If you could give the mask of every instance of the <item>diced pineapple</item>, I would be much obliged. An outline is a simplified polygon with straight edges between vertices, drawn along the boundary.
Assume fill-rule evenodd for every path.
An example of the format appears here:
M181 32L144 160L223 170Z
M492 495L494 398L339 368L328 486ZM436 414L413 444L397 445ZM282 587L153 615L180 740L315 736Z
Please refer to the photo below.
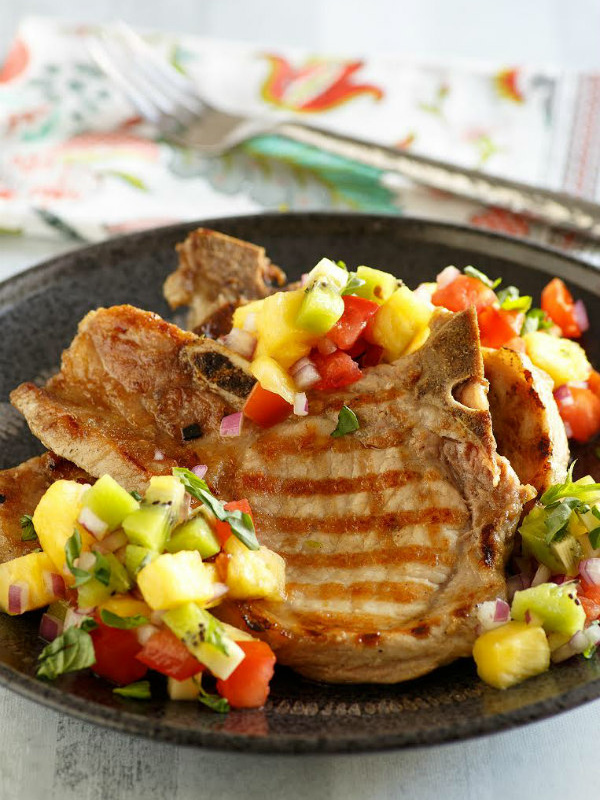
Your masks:
M207 569L197 551L181 551L174 554L165 553L159 556L139 572L137 578L139 588L145 601L153 610L167 610L191 602L203 604L212 599L214 595L214 572Z
M368 335L371 342L383 347L383 356L388 361L393 361L402 356L418 335L428 326L432 313L431 307L417 298L412 291L405 286L400 286L380 308L374 318Z
M419 331L415 336L406 349L403 355L408 355L416 351L422 347L428 339L430 334L430 329L428 325Z
M200 683L194 676L185 680L180 681L168 676L167 686L169 698L172 700L180 701L197 700L200 693Z
M252 374L259 382L262 388L279 395L285 399L289 404L294 404L295 387L292 379L279 363L272 358L267 356L261 356L254 359L250 366L250 370Z
M0 610L9 614L9 588L14 584L20 585L21 591L20 600L21 606L20 613L44 607L56 601L61 595L55 591L60 588L60 579L56 584L51 576L57 573L55 565L46 553L35 552L0 564Z
M261 301L263 305L257 317L256 322L257 345L254 357L269 356L277 361L285 370L301 358L308 355L312 346L318 341L319 335L303 330L297 326L296 321L298 313L304 297L304 290L296 290L287 292L278 292Z
M33 523L43 550L50 557L56 568L65 578L68 583L73 583L74 579L66 568L65 546L67 541L73 534L75 527L79 530L82 541L82 550L89 550L94 539L87 531L76 523L82 506L82 497L88 488L74 481L58 480L50 486L40 500L33 515Z
M382 304L388 300L396 289L398 285L398 279L389 273L376 269L364 266L359 266L356 271L357 277L366 282L356 289L355 293L359 296L372 301Z
M535 625L529 625L523 622L512 621L502 626L486 632L476 640L473 651L479 677L492 686L499 689L505 689L523 681L528 678L548 670L550 663L550 648L543 628Z
M229 589L229 597L236 599L264 598L277 601L285 599L285 561L277 554L262 545L259 550L251 551L234 536L230 536L224 546L224 550L229 556L227 563L227 577L226 582Z
M550 375L556 387L569 382L586 381L591 373L591 366L583 349L578 343L570 340L553 336L547 333L537 331L525 334L524 338L527 354L535 365Z
M122 617L126 617L139 615L149 617L151 613L151 609L144 601L136 599L130 595L113 595L100 606L99 610L105 610Z
M253 315L255 322L263 310L264 304L264 300L258 300L240 306L234 311L233 318L233 327L242 329L246 327L250 315Z

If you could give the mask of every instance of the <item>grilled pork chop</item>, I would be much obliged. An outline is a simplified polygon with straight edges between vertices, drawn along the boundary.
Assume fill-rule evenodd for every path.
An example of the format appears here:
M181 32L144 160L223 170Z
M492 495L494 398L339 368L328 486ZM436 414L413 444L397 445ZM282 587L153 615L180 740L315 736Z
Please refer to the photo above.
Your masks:
M164 295L173 309L189 305L188 327L199 333L204 333L213 337L228 333L231 328L233 311L241 304L263 298L280 288L286 281L286 275L266 257L264 248L207 229L199 228L188 235L185 241L177 246L179 257L179 267L167 279L164 286Z
M471 651L476 629L471 613L475 604L505 593L504 565L524 502L532 495L519 482L507 460L497 454L488 408L470 408L457 401L454 395L485 405L485 384L475 313L438 314L424 348L393 363L368 369L361 380L338 394L311 394L309 417L293 418L265 432L249 423L239 439L224 439L218 435L219 420L230 408L196 368L193 356L199 340L152 315L126 306L89 313L81 324L76 339L64 355L61 372L43 388L23 383L11 397L42 442L95 476L109 472L130 489L142 487L151 474L168 472L175 465L208 464L212 487L223 497L249 497L262 542L287 558L288 601L282 603L246 602L239 607L244 621L277 649L279 660L310 677L330 681L394 682L414 678ZM331 438L343 403L355 410L362 426L355 434ZM198 438L186 442L186 431L193 429Z

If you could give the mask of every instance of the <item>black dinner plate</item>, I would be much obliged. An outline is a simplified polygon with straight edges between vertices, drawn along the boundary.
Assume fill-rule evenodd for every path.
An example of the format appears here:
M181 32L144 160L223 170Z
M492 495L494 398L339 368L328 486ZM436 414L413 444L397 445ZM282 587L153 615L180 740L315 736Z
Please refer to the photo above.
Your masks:
M593 362L599 365L600 273L580 262L554 251L478 230L418 220L360 215L309 213L228 218L174 226L136 234L78 250L45 263L0 284L0 468L8 468L43 450L8 403L9 391L25 380L45 380L58 366L61 352L74 337L78 321L92 308L127 302L172 318L161 292L163 280L176 264L175 246L198 223L265 246L273 262L282 266L293 280L312 267L323 255L344 260L351 269L362 263L394 272L412 286L432 278L448 263L461 267L471 264L537 298L549 276L561 275L586 303L593 324L583 343ZM276 753L358 752L423 745L468 738L540 719L600 697L600 660L576 658L505 692L495 690L478 681L472 661L462 660L427 677L395 686L331 686L305 680L286 669L278 669L267 706L259 711L236 711L222 717L193 703L172 702L162 695L147 702L115 697L109 685L87 672L66 675L50 685L34 678L35 661L42 644L37 635L39 613L16 618L0 614L0 683L40 703L97 724L163 741L230 750Z

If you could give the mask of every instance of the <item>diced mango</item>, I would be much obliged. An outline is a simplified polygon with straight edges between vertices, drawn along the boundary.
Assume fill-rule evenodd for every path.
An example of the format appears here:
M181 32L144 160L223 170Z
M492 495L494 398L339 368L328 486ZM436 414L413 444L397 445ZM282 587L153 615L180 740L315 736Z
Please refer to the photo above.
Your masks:
M82 550L89 550L94 539L87 531L76 523L82 506L82 497L88 488L74 481L58 480L50 486L40 500L33 515L33 523L43 550L50 557L56 568L65 578L68 584L75 580L66 569L65 546L67 541L73 534L75 527L79 530L82 541Z
M368 336L371 342L383 347L383 358L388 361L393 361L403 355L417 336L423 336L422 331L428 326L432 313L431 307L417 298L412 291L405 286L400 286L378 310L369 329Z
M44 607L56 601L60 596L53 589L53 583L49 576L58 573L55 565L46 553L35 552L0 564L0 610L9 614L9 586L19 583L22 587L21 601L22 605L20 613Z
M556 337L544 332L537 331L525 334L524 338L527 354L535 365L546 372L553 379L555 388L568 382L586 381L591 373L591 366L583 349L578 343L567 339Z
M226 582L229 589L229 597L237 599L263 598L278 601L285 599L285 561L277 554L262 545L259 550L251 551L234 536L230 536L224 546L224 550L229 556L227 563L227 577Z
M251 364L250 369L251 373L259 382L262 388L279 395L285 399L289 404L294 404L295 387L292 379L279 363L272 358L267 356L261 356L254 359Z
M197 551L181 551L174 554L165 553L159 556L139 572L137 578L139 588L145 601L153 610L167 610L191 602L203 605L214 597L214 573L207 569Z
M297 326L296 321L298 313L304 297L304 290L296 290L287 292L278 292L262 300L262 307L256 318L256 333L258 341L254 357L269 356L277 361L286 370L299 359L308 355L312 346L318 341L319 335L303 330Z
M523 681L528 678L546 671L550 665L550 648L543 628L535 625L529 625L523 622L511 622L482 634L475 642L473 654L479 676L485 682L498 689L505 689Z
M106 610L121 617L126 617L139 615L149 617L151 613L151 609L144 601L136 599L130 595L114 595L107 600L101 605L99 610Z

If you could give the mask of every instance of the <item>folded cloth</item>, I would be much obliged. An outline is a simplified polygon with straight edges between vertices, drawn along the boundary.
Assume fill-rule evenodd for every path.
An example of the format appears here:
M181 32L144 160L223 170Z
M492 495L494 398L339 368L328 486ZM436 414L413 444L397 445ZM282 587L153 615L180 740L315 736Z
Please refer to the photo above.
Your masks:
M422 216L485 227L566 249L600 265L600 245L511 213L479 205L411 184L397 175L369 168L275 136L262 136L248 141L223 157L208 158L161 141L107 77L91 62L84 41L90 29L32 16L23 20L0 76L0 223L2 232L96 241L115 234L178 221L267 210L338 209ZM310 56L297 50L262 50L251 46L196 37L153 34L146 39L178 69L192 77L208 101L225 110L258 115L284 113L329 129L600 201L600 76L521 67L457 63L443 66L379 57L362 60Z

